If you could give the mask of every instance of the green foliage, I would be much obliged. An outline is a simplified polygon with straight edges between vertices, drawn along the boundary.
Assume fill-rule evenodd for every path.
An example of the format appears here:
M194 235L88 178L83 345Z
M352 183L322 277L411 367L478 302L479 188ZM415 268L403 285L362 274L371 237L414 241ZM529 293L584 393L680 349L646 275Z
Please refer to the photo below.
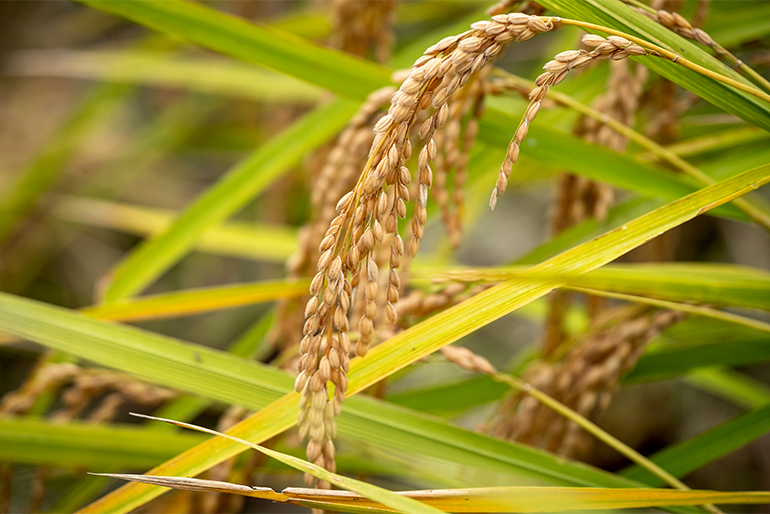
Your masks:
M281 5L282 15L253 23L223 11L224 7L177 0L78 0L56 34L79 33L76 16L97 16L105 26L61 45L70 49L14 53L7 71L22 86L46 76L99 82L88 94L72 96L64 120L19 169L0 177L0 357L5 371L21 361L31 377L3 377L3 393L17 388L0 406L0 481L19 464L113 472L138 470L156 476L193 477L246 450L245 441L272 458L360 495L356 498L238 488L239 494L347 512L384 512L382 505L402 512L563 510L666 506L673 512L716 511L702 502L767 503L767 494L663 490L665 482L638 463L618 472L515 441L503 441L474 429L492 422L490 410L511 399L510 383L489 375L457 374L436 352L460 341L514 376L556 362L596 330L582 305L572 305L561 348L541 355L523 328L547 318L544 297L556 289L580 291L692 314L651 340L619 384L630 395L635 387L674 378L666 387L715 396L740 411L731 419L706 418L711 428L684 441L670 441L649 459L679 480L770 433L770 388L756 373L770 362L768 326L762 319L770 309L770 276L756 250L768 245L766 184L770 179L766 141L770 126L770 103L724 82L763 88L698 46L616 0L539 0L551 15L600 25L669 49L713 73L704 75L658 56L633 58L652 72L645 89L653 91L662 76L705 101L677 118L680 142L645 144L644 125L656 116L640 107L628 151L617 152L583 139L573 121L591 109L607 78L604 63L569 76L553 90L569 92L531 123L498 211L487 213L488 194L526 106L513 92L490 100L478 119L478 140L470 150L463 206L465 244L453 254L437 224L454 212L431 194L425 240L402 285L422 298L443 295L442 280L468 283L466 299L406 316L388 337L349 364L347 397L338 420L338 460L350 479L299 459L296 438L282 436L295 425L300 408L292 374L298 349L281 345L300 333L301 304L316 265L296 259L319 244L302 225L319 217L325 206L312 203L313 186L334 141L372 91L391 84L396 68L409 67L426 47L486 16L477 3L404 2L397 17L396 48L388 66L331 48L329 19L308 6ZM121 417L100 424L72 418L57 422L79 391L76 378L61 396L62 384L44 373L62 362L114 370L135 380L172 389L177 397L161 406L150 404L156 416L204 424L231 406L249 412L223 436L210 438ZM543 184L564 171L621 189L623 197L602 219L590 217L546 238L524 226L519 209L545 204ZM44 501L54 511L129 512L168 491L156 484L209 486L182 478L176 484L127 475L133 482L104 494L105 479L67 474L68 490ZM767 24L756 22L767 6L750 3L728 12L718 4L704 29L748 61L751 52L740 45L768 35ZM564 26L563 37L538 36L495 63L528 78L578 33ZM680 236L684 262L612 263L649 242L674 245ZM98 44L114 24L158 32L106 49ZM396 482L414 488L454 488L424 502L390 492ZM88 418L96 403L114 398L97 392L83 398L81 417ZM267 465L261 478L269 482L282 473L298 484L296 472ZM520 241L515 250L486 253L488 242ZM447 198L460 196L457 170L443 191ZM708 241L708 251L692 251L687 242ZM282 265L289 259L302 276L288 276ZM696 2L685 2L684 15L691 15ZM463 116L462 134L473 113Z

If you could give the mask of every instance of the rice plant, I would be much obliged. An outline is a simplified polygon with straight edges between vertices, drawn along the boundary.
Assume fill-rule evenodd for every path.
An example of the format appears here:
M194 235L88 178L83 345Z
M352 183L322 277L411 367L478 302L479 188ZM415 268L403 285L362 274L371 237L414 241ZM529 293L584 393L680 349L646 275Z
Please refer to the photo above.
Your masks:
M768 345L770 298L770 205L768 201L770 108L770 7L759 1L592 0L468 1L185 2L177 0L78 0L72 3L3 4L7 41L4 47L0 198L0 345L4 373L0 406L0 512L306 512L563 512L646 508L682 512L763 512L770 500Z

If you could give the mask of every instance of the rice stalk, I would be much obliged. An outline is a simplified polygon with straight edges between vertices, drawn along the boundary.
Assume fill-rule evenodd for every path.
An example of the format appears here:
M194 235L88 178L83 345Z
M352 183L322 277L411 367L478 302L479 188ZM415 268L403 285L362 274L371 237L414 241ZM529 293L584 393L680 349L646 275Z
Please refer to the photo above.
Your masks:
M390 109L373 127L374 136L366 163L354 188L336 203L336 213L318 247L317 272L311 283L311 296L304 310L305 319L295 389L303 394L299 418L300 436L310 438L307 448L308 460L331 471L335 470L333 438L336 432L336 419L345 396L349 358L351 351L349 312L355 289L361 291L362 299L357 323L359 336L354 349L356 355L364 356L375 339L374 323L378 313L380 268L376 258L378 245L386 244L390 247L389 268L385 290L385 319L394 324L398 318L396 307L400 294L401 281L398 272L406 247L398 229L398 220L407 218L406 204L412 196L409 186L413 180L407 163L413 153L409 132L419 124L418 135L424 143L418 154L415 175L416 202L410 224L409 255L417 254L427 218L428 189L434 184L431 163L437 158L438 146L433 135L450 120L450 100L510 42L526 40L541 32L552 30L555 26L535 16L515 13L475 23L470 30L460 35L448 37L427 49L415 63L400 87L392 96ZM333 394L327 389L330 381L333 385ZM423 111L428 117L419 119Z
M520 146L527 134L529 126L535 119L550 88L560 83L567 75L570 70L580 68L595 60L605 59L620 60L633 56L655 55L648 50L631 41L620 36L610 36L606 39L597 35L588 34L584 36L582 40L585 45L594 48L589 52L583 49L566 51L558 54L543 67L546 71L535 80L535 86L529 94L529 104L521 121L508 147L506 156L499 172L497 182L490 198L490 206L493 210L498 199L507 189L508 181L512 168L519 156Z
M375 60L382 63L387 62L390 56L393 43L393 27L395 20L396 9L398 4L397 0L333 0L332 5L332 29L333 45L348 53L362 57L366 57L371 52Z
M442 356L463 370L489 375L495 380L506 384L536 405L539 401L542 406L554 412L587 431L625 456L660 478L673 487L682 490L689 490L688 486L654 463L636 451L606 432L579 413L538 389L529 383L499 371L485 358L476 354L467 348L451 345L441 348ZM718 514L722 511L711 505L703 505L703 509L714 514Z
M705 17L707 10L707 2L700 2L696 15L700 22L692 24L679 13L662 9L656 9L640 4L634 9L642 14L670 30L683 37L697 42L714 50L717 56L725 59L739 71L746 75L767 91L770 91L770 82L757 72L719 44L707 33L699 27Z

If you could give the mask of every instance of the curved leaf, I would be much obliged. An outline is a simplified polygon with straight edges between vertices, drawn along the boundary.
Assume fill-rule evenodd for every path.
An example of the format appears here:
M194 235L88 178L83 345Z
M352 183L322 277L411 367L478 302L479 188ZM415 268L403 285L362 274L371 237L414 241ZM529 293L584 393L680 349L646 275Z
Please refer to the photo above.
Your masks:
M252 448L297 470L311 475L319 479L324 480L345 490L354 492L376 503L404 513L441 514L442 511L411 498L397 494L377 486L331 472L322 467L302 459L273 450L226 434L194 425L147 416L141 416L151 419L173 423L172 424L229 439L233 441Z
M297 238L297 231L292 228L261 223L231 221L202 232L195 244L197 250L220 255L279 262L283 263L296 250ZM173 211L123 203L105 201L88 198L67 196L58 198L57 204L52 208L51 215L60 220L107 228L140 236L149 236L161 233L169 227L178 213Z
M177 292L145 296L111 302L80 310L85 314L96 319L130 321L192 315L198 313L275 300L281 298L293 298L305 295L309 286L309 280L270 281L256 283L194 289Z
M74 421L53 423L39 418L0 418L0 461L49 465L66 468L87 467L113 467L117 464L124 469L141 469L152 466L192 447L205 439L197 434L173 432L160 432L133 425L104 425Z
M401 333L373 349L365 359L356 359L351 364L348 394L354 394L390 374L504 315L550 291L556 284L528 285L512 280L492 288ZM770 164L742 174L704 189L635 220L594 240L574 248L535 267L536 271L584 273L605 263L665 231L761 185L770 181ZM233 428L229 433L248 440L261 441L294 425L298 408L299 394L290 393ZM154 470L152 474L194 474L238 452L238 448L213 440L206 444L206 463L202 463L195 453L185 454ZM89 506L84 512L97 512L106 508L123 512L138 505L161 493L146 486L132 484L124 487Z
M573 274L535 273L530 268L521 266L497 268L451 268L446 270L425 268L416 270L415 275L429 278L447 278L468 281L501 281L520 277L529 279L548 280L571 286L583 287L682 302L693 302L770 310L770 273L760 269L732 265L678 262L674 263L649 263L626 265L609 265L583 275Z
M53 50L29 50L13 54L5 72L11 76L80 78L130 84L180 88L191 91L273 102L291 102L297 104L313 103L320 99L323 90L291 77L245 64L207 57L181 58L158 52L97 50L92 51Z
M571 18L598 24L634 35L668 48L691 61L708 69L749 85L754 85L742 76L704 51L695 44L681 37L617 0L588 0L577 2L570 0L544 0L541 4L566 18ZM706 77L684 67L663 59L644 57L641 62L647 67L726 111L731 113L750 123L770 131L770 104L748 94Z
M577 510L600 510L705 504L759 504L770 503L770 492L721 492L692 490L572 488L552 487L486 487L488 488L442 489L394 493L404 498L418 500L423 504L458 513L503 512L519 513L530 512L563 512ZM371 512L378 513L394 512L370 497L352 494L346 491L323 490L299 488L286 488L279 494L268 488L252 487L210 480L146 475L104 474L103 476L185 490L208 492L221 492L263 499L275 502L300 504L309 507L353 513Z
M652 456L651 460L669 470L672 474L682 477L710 462L737 449L770 432L770 404L751 412L737 417L709 430L702 434L692 439L665 449ZM660 480L641 468L633 466L621 472L625 476L639 480L651 485L660 485Z
M390 72L380 65L323 47L281 30L249 23L239 18L219 12L195 3L176 0L148 1L122 0L80 0L85 4L103 11L126 18L177 38L181 37L211 49L254 63L281 71L289 64L292 68L292 75L342 95L362 99L372 91L390 82Z

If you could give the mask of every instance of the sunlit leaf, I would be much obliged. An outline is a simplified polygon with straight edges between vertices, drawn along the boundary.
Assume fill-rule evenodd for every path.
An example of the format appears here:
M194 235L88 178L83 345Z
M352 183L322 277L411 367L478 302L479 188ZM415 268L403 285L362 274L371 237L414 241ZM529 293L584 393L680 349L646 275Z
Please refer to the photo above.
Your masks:
M400 497L418 500L424 504L457 513L500 512L559 512L577 510L602 510L704 504L759 504L770 503L770 492L738 492L691 491L659 489L611 489L589 488L533 487L489 487L490 488L442 489L398 492ZM362 495L351 494L345 491L320 491L316 489L287 488L278 494L270 488L252 487L216 481L187 478L121 474L104 474L115 478L193 491L229 493L283 503L294 503L311 507L352 513L369 512L394 512L384 505Z
M179 88L186 90L272 102L314 103L320 98L321 90L291 77L240 63L210 58L176 58L163 53L128 51L105 51L36 50L21 52L13 56L6 70L9 75L82 78L111 82Z
M284 262L296 250L297 236L296 230L290 228L262 223L252 223L237 221L231 221L222 225L205 230L199 237L195 244L196 250L221 255L279 262ZM58 219L111 229L141 236L150 236L161 233L171 225L178 213L173 211L142 206L77 197L62 197L52 209L51 215Z
M357 359L350 366L349 394L354 394L390 374L504 315L550 291L557 284L525 284L512 280L490 289L407 330L376 347L363 359ZM570 250L537 266L534 270L567 273L586 272L608 262L653 237L741 194L754 189L770 180L770 166L765 166L704 189L655 211L605 235ZM299 394L290 393L232 429L231 434L253 441L261 441L294 425ZM195 474L237 452L238 448L211 440L206 446L207 454L205 464L196 453L182 455L165 465L155 468L152 474ZM160 494L146 486L128 485L92 504L85 511L96 512L105 508L122 511L132 508Z
M229 439L254 449L299 471L309 474L318 479L326 481L345 490L357 493L371 501L398 511L405 513L440 514L442 511L411 498L397 494L377 486L331 472L322 467L302 459L289 455L231 436L195 425L145 416L151 419L170 422L176 425Z
M566 18L574 18L608 27L641 37L651 42L665 46L699 65L748 85L754 85L742 76L710 55L694 43L681 37L617 0L589 0L578 2L567 0L544 0L541 4ZM645 66L723 109L757 126L770 130L770 105L760 99L704 76L686 68L663 59L644 57L641 61Z
M218 310L284 298L294 298L306 294L309 284L309 280L272 281L249 284L239 284L230 286L205 288L119 300L84 309L80 312L98 319L127 321L192 315L197 313Z
M534 273L528 268L523 266L499 268L418 269L418 276L437 279L445 278L466 281L501 281L519 277L555 281L571 286L585 287L675 301L690 302L770 310L770 273L760 269L729 265L698 263L646 263L629 265L609 265L586 274L574 274Z
M362 99L370 92L388 82L390 73L382 66L316 45L306 40L275 28L255 25L236 17L220 13L198 4L176 0L151 1L113 0L83 0L82 3L109 13L115 14L176 37L181 37L217 51L254 63L281 71L288 65L292 66L294 76L346 96ZM352 75L356 80L349 80Z

